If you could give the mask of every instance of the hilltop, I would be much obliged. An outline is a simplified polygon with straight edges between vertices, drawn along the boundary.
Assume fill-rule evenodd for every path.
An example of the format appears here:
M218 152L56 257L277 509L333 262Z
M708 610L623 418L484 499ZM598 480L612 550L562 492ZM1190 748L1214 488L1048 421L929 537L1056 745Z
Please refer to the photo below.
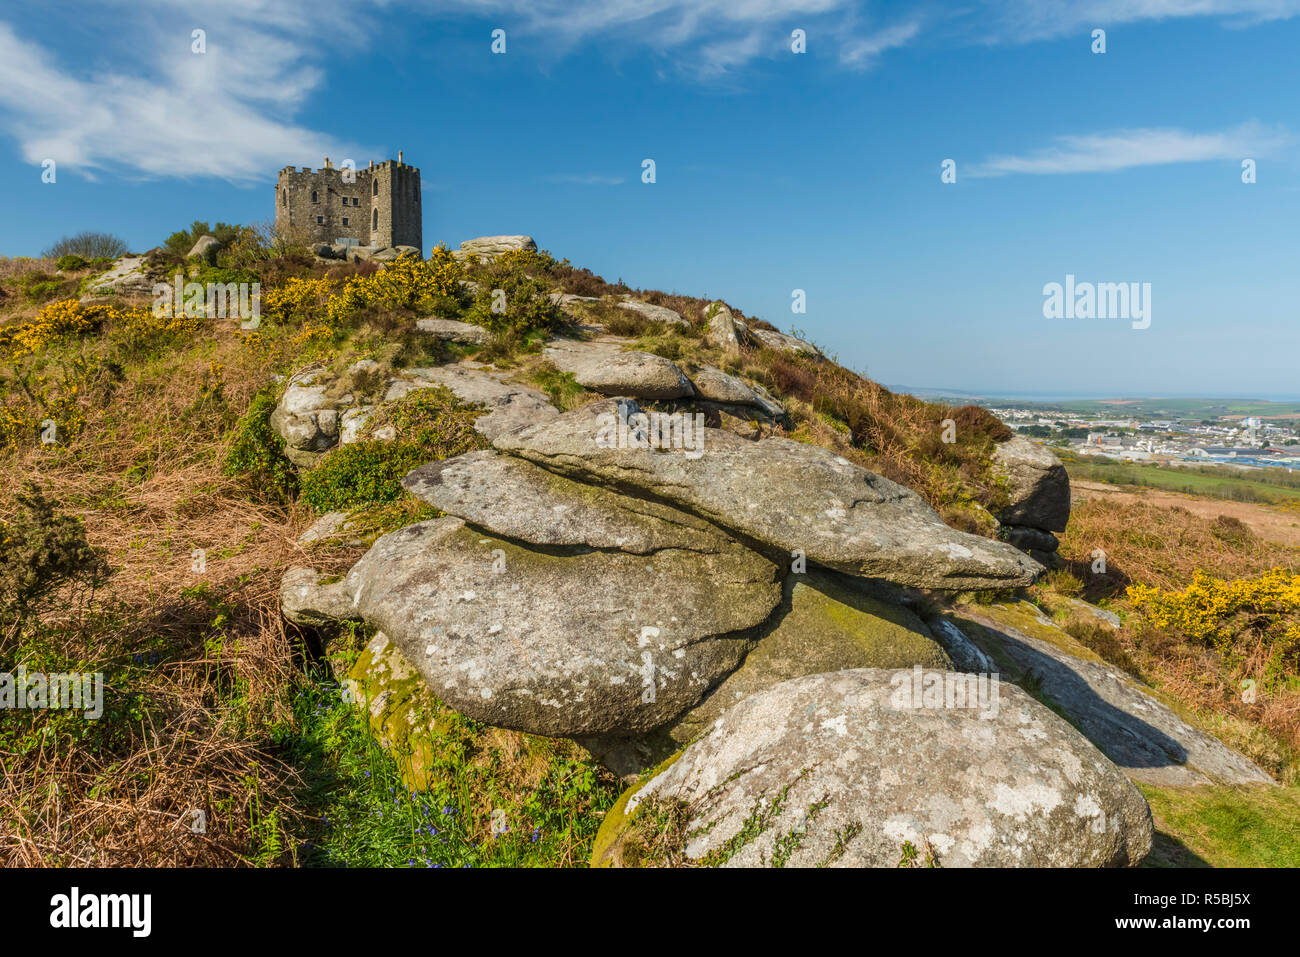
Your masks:
M5 527L26 542L64 542L66 559L19 581L5 616L4 666L101 668L112 676L108 718L92 727L34 712L0 743L14 769L4 799L23 825L5 852L18 861L144 863L893 863L919 848L938 863L1107 864L1185 859L1202 819L1183 807L1187 787L1243 813L1293 814L1295 658L1289 630L1299 605L1294 554L1227 525L1178 519L1182 564L1166 567L1140 535L1152 519L1114 524L1103 502L1072 509L1065 467L981 408L925 402L861 378L806 341L720 300L612 284L515 236L346 260L242 230L184 253L163 249L102 263L8 262L1 336ZM958 784L978 709L895 708L896 677L915 668L954 675L1001 675L1006 700L984 743L1011 770ZM196 283L261 284L261 316L155 315L148 292L177 274ZM844 735L859 739L884 720L892 745L925 756L902 767L872 750L859 754L860 780L828 772ZM1029 808L1031 825L1013 837L992 795L1049 779L1061 806ZM1232 621L1192 620L1186 602L1233 584ZM960 794L980 810L941 822L919 811L935 794ZM197 807L221 826L203 834L150 831L151 818L179 821ZM715 789L762 754L791 756L761 780ZM1243 675L1253 675L1260 698L1224 707ZM819 712L822 732L797 731L789 715ZM1089 771L1072 782L1053 763L1064 753ZM1260 829L1259 855L1295 853ZM1098 811L1081 819L1059 810L1087 797ZM782 799L743 828L756 798ZM74 814L42 796L57 782Z

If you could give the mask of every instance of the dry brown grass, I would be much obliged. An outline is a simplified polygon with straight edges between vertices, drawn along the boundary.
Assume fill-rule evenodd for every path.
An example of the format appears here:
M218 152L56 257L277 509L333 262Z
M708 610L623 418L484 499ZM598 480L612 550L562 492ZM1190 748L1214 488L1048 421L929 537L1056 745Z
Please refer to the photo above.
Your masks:
M74 603L68 594L42 618L42 634L56 656L87 663L81 670L102 670L112 691L138 696L141 717L104 747L70 747L59 737L27 753L0 753L0 863L27 866L83 864L124 866L231 865L249 861L270 828L285 831L300 781L255 729L290 719L286 704L301 678L302 655L279 613L278 582L309 516L299 510L257 505L244 498L236 481L221 474L222 436L265 378L269 359L241 345L228 330L218 329L185 354L148 366L104 395L85 397L86 429L68 450L21 449L0 461L0 516L12 512L12 492L34 478L52 499L83 519L90 543L103 549L114 572L91 603ZM129 687L112 688L115 674L135 663ZM192 810L206 812L206 834L192 833ZM205 573L192 571L192 550L206 551Z
M1184 509L1137 502L1117 502L1095 499L1075 503L1059 551L1072 573L1084 584L1083 597L1092 601L1119 595L1131 584L1143 584L1166 589L1184 589L1198 567L1214 577L1229 579L1249 577L1279 567L1300 571L1300 550L1272 543L1214 519L1202 518ZM1105 552L1106 574L1093 574L1093 553L1097 548Z
M1051 577L1043 587L1068 594L1082 582L1082 597L1093 601L1110 598L1125 611L1124 591L1133 583L1179 591L1187 586L1199 568L1214 577L1230 580L1252 577L1277 567L1300 573L1300 550L1260 539L1239 524L1200 516L1181 508L1101 498L1076 503L1060 548L1070 576ZM1244 701L1242 679L1269 672L1268 645L1245 634L1233 645L1237 656L1228 664L1213 648L1193 643L1132 618L1117 633L1075 620L1066 629L1107 660L1143 677L1194 711L1205 726L1287 784L1300 776L1300 690L1285 688L1257 696L1254 702ZM1094 550L1104 550L1107 569L1103 575L1092 571Z

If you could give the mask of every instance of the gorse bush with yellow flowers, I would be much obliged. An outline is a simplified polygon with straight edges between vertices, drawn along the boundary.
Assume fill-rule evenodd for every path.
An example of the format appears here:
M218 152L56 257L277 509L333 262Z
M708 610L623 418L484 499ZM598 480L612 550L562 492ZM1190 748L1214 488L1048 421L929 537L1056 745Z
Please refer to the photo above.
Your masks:
M340 292L330 298L326 308L326 324L335 329L344 329L356 324L361 319L383 315L412 318L421 316L459 314L464 310L466 295L460 282L464 277L463 268L443 246L437 246L428 260L403 259L392 262L378 272L368 275L357 275L347 280Z
M1300 682L1300 576L1277 568L1256 577L1233 580L1217 579L1198 569L1190 585L1181 591L1167 591L1144 585L1130 586L1127 595L1134 608L1150 626L1215 651L1230 671L1259 680L1265 691Z
M39 352L59 340L88 333L97 329L115 310L104 307L87 307L72 299L46 304L34 319L0 329L0 359L16 359Z

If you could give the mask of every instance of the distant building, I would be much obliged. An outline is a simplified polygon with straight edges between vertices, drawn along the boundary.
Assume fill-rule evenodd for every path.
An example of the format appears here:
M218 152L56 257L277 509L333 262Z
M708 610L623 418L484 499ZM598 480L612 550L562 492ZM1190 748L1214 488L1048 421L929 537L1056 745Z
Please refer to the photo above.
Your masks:
M321 169L286 167L279 172L276 187L276 233L312 243L359 245L379 248L404 245L422 249L422 213L419 169L404 164L400 151L397 160L387 160L377 165L372 162L366 169L335 168L327 156Z

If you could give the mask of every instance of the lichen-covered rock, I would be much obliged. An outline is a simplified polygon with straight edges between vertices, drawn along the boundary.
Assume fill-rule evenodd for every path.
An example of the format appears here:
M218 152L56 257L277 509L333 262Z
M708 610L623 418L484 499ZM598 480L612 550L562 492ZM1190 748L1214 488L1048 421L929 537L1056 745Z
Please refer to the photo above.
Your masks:
M527 543L549 546L587 546L644 555L667 549L716 550L727 540L711 524L665 505L621 495L616 492L571 481L520 458L485 449L430 463L411 471L401 483L412 494L439 509L493 533Z
M1004 524L1022 526L1057 532L1066 530L1071 504L1069 478L1064 466L1051 451L1021 436L1015 436L995 447L993 470L1004 479L1009 496L1009 503L997 516Z
M269 425L282 436L286 444L285 455L291 462L301 467L313 467L322 455L339 442L340 414L335 401L328 396L329 373L319 366L312 366L297 373L290 378L284 393L269 419Z
M634 312L653 322L658 322L676 326L687 327L691 324L674 310L664 307L636 300L626 299L617 304L620 308Z
M588 389L608 395L623 395L650 400L665 400L693 396L695 390L686 375L669 359L648 352L626 351L614 343L557 339L547 346L544 353L560 370L574 374L575 381Z
M747 655L742 665L711 692L708 697L674 724L669 734L677 742L686 743L705 730L728 709L756 693L795 677L860 668L910 668L917 664L929 669L948 670L953 663L922 621L905 608L880 601L848 586L831 574L814 570L787 577L785 588L787 612L772 616L770 629Z
M505 252L522 250L537 251L537 245L533 238L525 235L502 235L480 237L462 242L458 250L454 250L452 254L454 258L463 259L473 256L483 259L491 259Z
M748 326L743 322L736 319L730 309L722 302L716 302L707 307L708 323L705 339L707 344L731 353L738 352L751 341Z
M764 390L752 386L733 376L711 367L705 367L691 378L699 398L726 405L738 405L756 408L773 418L779 418L785 415L785 409Z
M712 730L632 793L607 818L595 843L594 865L650 864L638 821L679 823L665 840L684 862L722 866L897 866L913 847L919 865L931 859L941 867L1137 865L1150 850L1154 838L1150 810L1132 783L1071 726L1016 687L1000 686L995 707L901 707L899 671L861 669L791 679L749 698L727 711Z
M430 335L437 339L464 345L483 345L491 340L491 334L483 327L469 323L434 317L416 320L416 330Z
M403 375L389 384L384 396L385 401L392 401L416 389L437 385L445 386L463 403L483 406L488 412L475 420L475 430L490 440L501 433L544 421L559 414L546 395L535 388L507 381L503 376L486 370L458 365L441 366L404 370Z
M824 355L814 345L796 337L778 331L755 328L749 331L763 346L780 351L786 351L804 354L817 359L824 359Z
M800 550L810 562L852 574L908 586L958 589L1010 587L1032 583L1043 568L1012 546L949 528L917 494L824 449L778 437L752 441L719 429L704 428L700 450L618 447L619 441L597 441L620 416L629 421L640 411L633 401L599 401L545 423L496 436L497 447L575 480L633 490L694 513L723 528L789 552Z
M1134 779L1159 786L1185 787L1209 784L1272 784L1272 779L1255 764L1214 737L1189 725L1175 712L1120 669L1105 662L1031 605L1022 603L963 607L969 633L990 656L999 658L1006 680L1032 680L1038 693L1059 708L1089 740Z
M380 538L343 579L326 585L309 569L292 569L281 584L281 604L288 619L308 624L341 619L361 619L387 634L421 673L435 695L459 712L495 726L553 736L643 732L669 722L697 702L703 694L741 661L750 631L764 620L781 599L774 565L753 551L719 537L715 550L664 549L648 556L586 548L536 550L471 530L459 519L445 518L411 525Z
M81 301L100 296L113 295L128 297L152 295L153 283L147 275L144 256L123 256L116 260L108 271L97 277L89 284L86 295Z
M187 254L187 258L204 257L212 250L218 249L221 245L220 241L210 235L201 236Z

